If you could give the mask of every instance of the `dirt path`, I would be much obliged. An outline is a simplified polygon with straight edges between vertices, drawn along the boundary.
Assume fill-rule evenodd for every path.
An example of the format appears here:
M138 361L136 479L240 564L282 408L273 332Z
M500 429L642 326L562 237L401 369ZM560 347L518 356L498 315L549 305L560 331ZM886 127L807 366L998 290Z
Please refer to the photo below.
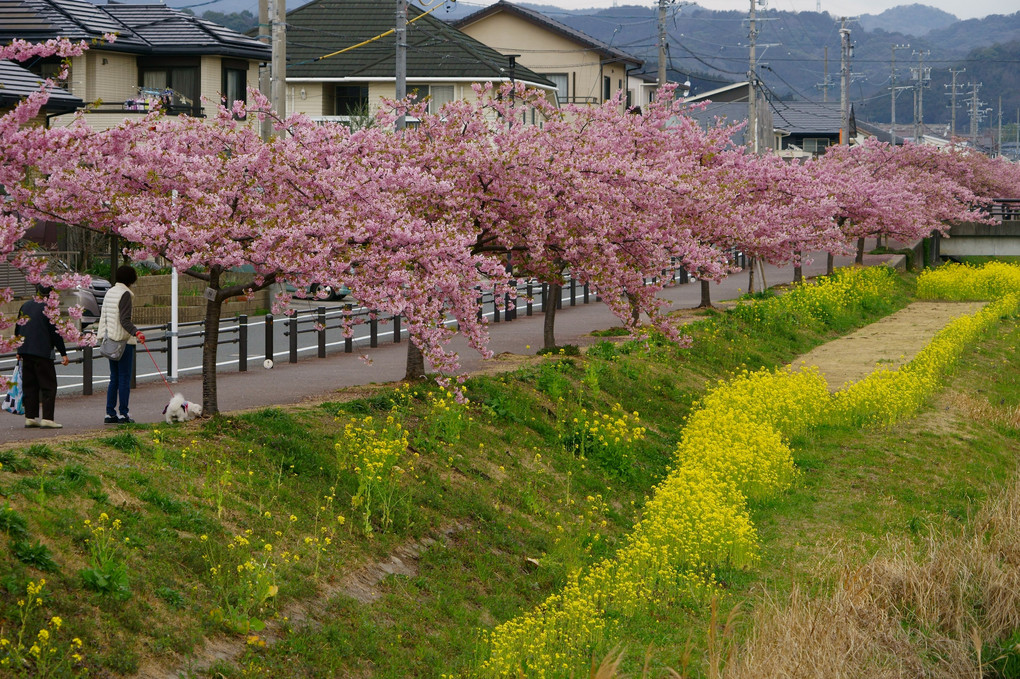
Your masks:
M975 313L983 306L984 302L915 302L904 309L846 336L818 347L798 359L793 365L816 365L826 378L831 391L836 391L848 382L860 380L879 367L897 368L911 360L915 354L923 348L937 332L955 318Z

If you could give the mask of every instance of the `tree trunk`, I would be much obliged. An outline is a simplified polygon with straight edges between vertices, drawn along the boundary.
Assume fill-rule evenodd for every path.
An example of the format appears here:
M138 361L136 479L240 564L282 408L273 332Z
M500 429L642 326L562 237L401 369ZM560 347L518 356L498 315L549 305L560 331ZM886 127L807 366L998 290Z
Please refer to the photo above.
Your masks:
M794 273L793 284L799 284L803 282L803 274L801 256L802 252L796 250L795 255Z
M413 341L409 339L404 380L407 381L414 381L424 379L426 375L424 358L422 352Z
M863 266L863 260L865 248L865 237L858 238L857 247L857 251L855 260L855 264L859 266Z
M756 262L756 258L753 257L749 259L748 266L749 279L748 284L748 293L751 294L755 293L754 277Z
M696 308L713 308L711 300L711 294L710 281L703 279L700 280L701 292L701 300L699 306Z
M217 368L216 363L218 344L218 335L221 309L224 300L220 286L221 268L215 266L210 268L208 287L215 291L213 298L207 300L207 306L204 331L202 373L203 381L203 415L213 415L218 413L217 392Z
M636 328L640 322L640 310L636 298L631 292L626 293L631 311L631 320Z
M826 274L830 276L834 274L834 255L831 253L827 253L827 267Z
M555 337L555 319L557 303L561 296L562 285L557 284L549 284L548 289L547 302L544 308L543 339L543 348L547 350L555 350L556 346Z

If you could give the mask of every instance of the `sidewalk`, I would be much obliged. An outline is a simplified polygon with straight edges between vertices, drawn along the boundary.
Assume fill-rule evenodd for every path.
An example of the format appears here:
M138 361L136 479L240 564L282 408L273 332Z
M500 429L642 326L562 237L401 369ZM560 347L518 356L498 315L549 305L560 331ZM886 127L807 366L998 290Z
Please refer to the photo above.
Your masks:
M222 413L311 400L327 400L331 392L344 387L399 381L404 376L407 344L380 344L379 348L362 350L369 360L363 360L360 354L332 354L323 359L309 358L294 364L280 362L268 370L257 364L245 373L225 373L218 375L218 403ZM104 424L106 389L90 396L72 395L57 398L55 419L65 426L60 430L25 429L23 417L0 412L0 445L62 436L116 430L115 426ZM543 313L526 318L522 310L514 322L489 323L490 338L489 347L496 356L504 352L532 355L542 344ZM557 344L577 344L580 338L592 331L622 325L603 303L579 304L575 308L565 304L556 317ZM132 418L141 423L163 422L162 412L171 395L164 383L141 384L131 392L130 409ZM662 290L660 297L670 301L674 309L695 308L700 302L700 283L694 282ZM747 287L748 275L743 271L712 285L713 303L738 297ZM462 372L467 373L480 369L486 361L458 336L450 345L461 357ZM185 377L172 387L192 401L202 402L201 377ZM765 278L769 285L790 283L793 266L778 268L766 265ZM814 277L825 273L825 254L819 254L804 270L804 277ZM876 265L902 259L902 255L866 255L865 265ZM836 257L836 267L853 264L851 257ZM101 375L106 369L102 361L96 366Z

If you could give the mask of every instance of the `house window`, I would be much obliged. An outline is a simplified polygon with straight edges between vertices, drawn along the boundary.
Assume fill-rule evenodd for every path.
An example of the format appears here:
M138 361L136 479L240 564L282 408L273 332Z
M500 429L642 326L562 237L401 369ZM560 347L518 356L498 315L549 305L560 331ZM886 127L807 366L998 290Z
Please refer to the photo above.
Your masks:
M603 101L608 101L612 96L612 92L611 79L608 75L603 78Z
M434 114L438 113L444 105L454 100L454 85L437 85L430 88L431 97L429 105L429 111Z
M407 85L407 93L411 100L414 104L418 103L430 96L430 87L426 85L413 84L415 85Z
M369 113L368 96L368 85L337 85L335 91L335 115L340 116L367 116Z
M239 101L246 102L247 98L247 65L244 61L228 60L223 60L222 87L222 95L225 101L226 106L230 107L234 101Z
M195 60L186 59L178 60L143 60L139 59L139 84L145 94L158 93L166 112L175 114L184 113L194 116L202 115L201 104L199 68Z
M802 143L802 147L805 152L816 154L824 153L825 149L830 145L830 140L827 138L805 138Z
M556 74L544 74L544 77L554 83L556 87L557 100L558 104L563 104L569 101L568 84L568 74L562 73Z

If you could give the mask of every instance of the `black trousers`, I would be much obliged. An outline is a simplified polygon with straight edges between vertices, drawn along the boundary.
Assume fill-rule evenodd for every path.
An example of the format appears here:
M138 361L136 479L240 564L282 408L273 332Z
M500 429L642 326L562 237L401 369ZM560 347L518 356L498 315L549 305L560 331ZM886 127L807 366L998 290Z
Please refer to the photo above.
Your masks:
M55 367L52 359L28 355L22 355L23 401L26 419L35 419L39 417L40 404L42 408L42 419L54 420L55 402L57 391L57 381Z

